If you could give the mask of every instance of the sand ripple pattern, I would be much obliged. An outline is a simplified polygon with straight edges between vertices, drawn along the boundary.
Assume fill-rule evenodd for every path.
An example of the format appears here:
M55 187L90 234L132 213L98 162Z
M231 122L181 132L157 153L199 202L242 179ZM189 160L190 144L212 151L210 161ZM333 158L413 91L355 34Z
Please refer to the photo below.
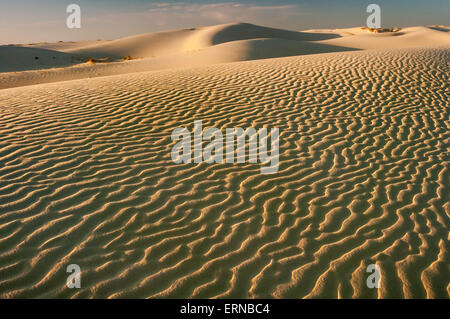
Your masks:
M449 84L449 48L429 48L338 53L226 64L204 67L141 73L1 90L0 97L0 296L5 297L123 298L128 297L207 297L374 298L449 297ZM280 127L280 170L274 175L260 175L260 164L173 164L170 158L171 131L183 125L192 130L194 119L202 119L205 127ZM82 289L66 288L66 267L74 262L82 268ZM366 285L366 266L377 262L382 272L381 289L369 289Z

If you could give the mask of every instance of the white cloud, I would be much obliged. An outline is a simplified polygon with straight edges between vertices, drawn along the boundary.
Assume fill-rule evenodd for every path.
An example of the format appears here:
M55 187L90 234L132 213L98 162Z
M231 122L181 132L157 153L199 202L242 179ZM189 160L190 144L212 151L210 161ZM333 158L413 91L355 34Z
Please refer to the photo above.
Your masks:
M301 14L298 5L269 5L265 6L244 4L239 2L225 3L197 4L188 4L180 2L174 3L165 3L153 3L144 14L158 26L166 26L170 27L181 23L187 26L190 24L192 26L216 24L234 22L238 21L265 24L270 20L270 24L278 24L284 21L292 21Z

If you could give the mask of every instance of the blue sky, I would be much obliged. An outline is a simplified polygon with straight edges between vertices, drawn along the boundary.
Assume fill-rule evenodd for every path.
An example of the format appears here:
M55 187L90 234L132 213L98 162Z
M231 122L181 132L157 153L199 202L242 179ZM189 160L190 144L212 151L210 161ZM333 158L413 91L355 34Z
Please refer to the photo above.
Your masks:
M429 0L425 1L409 0L300 0L294 1L252 0L221 0L217 1L199 0L170 1L124 0L0 0L0 44L41 42L45 41L52 42L61 40L68 41L111 39L141 33L235 22L246 22L275 27L297 30L316 28L330 28L359 26L364 25L368 15L365 10L368 4L373 3L380 4L382 11L381 15L383 27L435 24L449 24L450 8L450 0ZM66 6L72 3L80 5L82 12L82 29L67 29L66 24Z

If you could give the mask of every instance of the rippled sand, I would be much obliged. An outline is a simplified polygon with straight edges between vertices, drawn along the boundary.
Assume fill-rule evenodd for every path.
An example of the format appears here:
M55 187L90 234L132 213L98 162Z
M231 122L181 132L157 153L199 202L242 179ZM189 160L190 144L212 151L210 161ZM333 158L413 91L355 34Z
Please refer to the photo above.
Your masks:
M449 298L449 122L448 47L435 47L321 54L111 76L0 90L0 297L192 297L197 298L236 297L423 298ZM192 129L194 119L202 119L204 127L278 127L280 131L280 170L274 175L260 175L260 164L174 164L170 157L172 129L183 126ZM66 284L66 266L77 263L82 269L82 289L67 289ZM366 285L366 266L377 262L381 270L381 289L369 289Z

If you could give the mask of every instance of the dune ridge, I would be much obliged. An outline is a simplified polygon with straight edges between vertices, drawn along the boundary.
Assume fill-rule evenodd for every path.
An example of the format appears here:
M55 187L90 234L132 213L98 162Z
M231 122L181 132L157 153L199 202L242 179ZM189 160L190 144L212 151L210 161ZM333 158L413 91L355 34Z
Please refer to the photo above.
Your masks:
M449 192L449 141L448 74L449 46L437 48L416 48L329 53L127 74L6 89L0 91L0 293L5 298L32 297L114 298L125 297L259 298L263 297L318 298L448 298L450 291L448 266ZM175 164L170 160L171 132L176 127L192 127L194 119L201 119L206 127L280 127L280 168L277 174L261 176L258 164ZM82 271L82 288L73 290L65 288L66 266L70 263L80 264ZM367 289L365 268L371 263L378 263L382 272L381 289Z

